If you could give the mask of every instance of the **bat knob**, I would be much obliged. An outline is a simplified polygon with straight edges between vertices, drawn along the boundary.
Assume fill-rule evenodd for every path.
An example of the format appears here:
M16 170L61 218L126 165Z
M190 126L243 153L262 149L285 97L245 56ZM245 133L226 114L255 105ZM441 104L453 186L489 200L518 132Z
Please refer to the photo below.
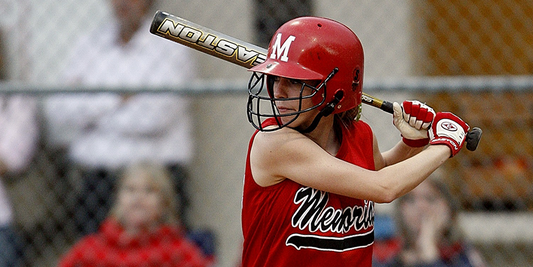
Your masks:
M475 151L477 148L481 138L482 134L482 130L479 127L475 127L467 133L466 140L466 148L470 151Z

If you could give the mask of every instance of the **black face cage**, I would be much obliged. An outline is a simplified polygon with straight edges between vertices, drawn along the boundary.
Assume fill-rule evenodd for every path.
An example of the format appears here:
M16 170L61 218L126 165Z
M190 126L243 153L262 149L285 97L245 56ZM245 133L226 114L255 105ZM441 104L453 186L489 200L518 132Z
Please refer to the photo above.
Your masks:
M248 91L249 95L247 103L247 113L249 122L257 129L261 131L275 131L287 126L296 120L300 114L313 110L324 104L327 95L326 84L328 80L332 78L337 71L335 68L328 76L328 77L318 84L318 86L313 86L299 81L301 84L300 92L298 97L286 98L275 98L273 91L273 83L274 81L272 76L261 73L254 72L251 77L248 84ZM285 114L280 114L276 105L276 101L294 101L299 100L298 111ZM319 103L308 108L302 110L302 101L305 99L312 98L321 90L322 98ZM275 118L275 122L277 123L277 127L270 127L265 129L262 125L263 121L269 118ZM284 123L279 119L283 117L288 117L293 116L291 120L285 123ZM304 95L305 88L311 89L312 94ZM261 106L264 102L265 107ZM266 90L263 90L266 84Z

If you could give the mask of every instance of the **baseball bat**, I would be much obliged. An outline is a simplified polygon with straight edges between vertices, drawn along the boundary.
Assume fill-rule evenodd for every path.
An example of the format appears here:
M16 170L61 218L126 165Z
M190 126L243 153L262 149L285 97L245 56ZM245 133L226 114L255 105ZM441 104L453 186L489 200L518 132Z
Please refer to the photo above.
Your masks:
M263 48L224 34L162 11L157 11L154 16L150 29L152 34L162 37L194 49L246 68L251 68L266 61L267 55L267 50ZM363 92L362 102L369 105L379 108L384 111L393 114L393 105L391 102L382 100L367 94ZM480 128L476 127L467 133L466 146L468 150L472 151L476 150L480 140L482 132Z

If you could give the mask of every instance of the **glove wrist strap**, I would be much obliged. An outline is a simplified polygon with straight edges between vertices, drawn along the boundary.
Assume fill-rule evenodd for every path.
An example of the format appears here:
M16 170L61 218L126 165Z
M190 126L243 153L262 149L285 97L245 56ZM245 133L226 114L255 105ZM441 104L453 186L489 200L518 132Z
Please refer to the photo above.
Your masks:
M429 138L421 139L412 140L414 139L408 139L402 136L402 141L407 145L411 147L423 147L427 145L429 143L430 139Z

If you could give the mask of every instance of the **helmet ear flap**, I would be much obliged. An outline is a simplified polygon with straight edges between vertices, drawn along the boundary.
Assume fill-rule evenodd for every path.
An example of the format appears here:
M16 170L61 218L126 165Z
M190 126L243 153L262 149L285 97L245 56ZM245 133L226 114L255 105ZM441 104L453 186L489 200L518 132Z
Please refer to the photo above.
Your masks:
M321 112L324 117L329 115L333 113L335 110L337 106L345 97L345 93L343 89L337 89L336 92L335 90L334 99L325 106L321 111Z
M357 68L354 70L353 77L354 77L352 83L352 88L351 88L353 92L357 91L358 87L360 83L360 70L361 69Z

